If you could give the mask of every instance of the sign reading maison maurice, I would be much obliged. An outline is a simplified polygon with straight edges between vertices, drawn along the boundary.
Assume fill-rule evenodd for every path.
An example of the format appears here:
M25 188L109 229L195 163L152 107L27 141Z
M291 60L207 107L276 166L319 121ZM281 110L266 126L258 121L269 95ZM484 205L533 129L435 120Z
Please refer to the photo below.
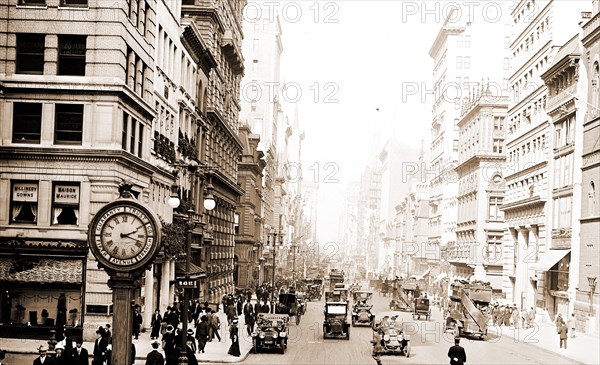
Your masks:
M80 187L75 185L54 185L54 202L64 204L79 204Z
M38 187L37 183L16 183L13 185L12 198L13 201L22 202L37 202L38 198Z

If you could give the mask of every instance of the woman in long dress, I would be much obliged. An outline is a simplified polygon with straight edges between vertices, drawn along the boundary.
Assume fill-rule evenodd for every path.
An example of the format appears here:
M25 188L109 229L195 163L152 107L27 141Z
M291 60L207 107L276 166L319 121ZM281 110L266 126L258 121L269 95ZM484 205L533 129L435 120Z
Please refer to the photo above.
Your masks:
M239 344L238 327L238 318L234 317L232 321L232 323L229 330L230 332L230 338L232 342L227 354L238 357L241 355Z

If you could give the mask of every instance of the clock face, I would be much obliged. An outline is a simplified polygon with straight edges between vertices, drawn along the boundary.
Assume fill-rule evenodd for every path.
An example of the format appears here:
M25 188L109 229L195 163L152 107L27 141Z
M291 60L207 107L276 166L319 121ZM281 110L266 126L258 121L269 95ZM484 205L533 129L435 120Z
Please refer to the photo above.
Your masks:
M98 259L113 267L128 267L138 265L156 250L157 231L154 220L144 210L133 205L123 204L109 206L99 212L99 216L94 218L91 229L93 235L90 246Z

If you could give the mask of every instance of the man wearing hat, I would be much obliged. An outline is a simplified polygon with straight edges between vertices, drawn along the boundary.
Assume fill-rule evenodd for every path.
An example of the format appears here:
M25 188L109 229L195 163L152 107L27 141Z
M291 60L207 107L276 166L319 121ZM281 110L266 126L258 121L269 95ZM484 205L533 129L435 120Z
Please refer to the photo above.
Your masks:
M448 352L448 356L450 359L450 364L453 365L463 365L467 361L466 357L466 353L464 348L460 346L460 338L455 338L454 342L454 346L450 347Z
M68 360L69 365L89 365L89 355L88 350L82 347L83 342L82 338L76 338L76 347L67 352L66 355L68 357L69 361Z
M43 345L38 348L39 354L39 356L33 361L33 365L56 365L56 362L54 358L47 356L47 348Z
M187 335L186 342L187 344L194 353L196 353L197 349L197 347L193 329L189 328L187 330Z
M163 365L165 364L165 360L162 354L158 351L159 345L159 343L155 341L151 345L153 350L147 354L145 365Z
M58 344L55 348L56 356L55 354L55 359L56 365L66 365L67 363L68 358L65 354L65 350L63 346Z

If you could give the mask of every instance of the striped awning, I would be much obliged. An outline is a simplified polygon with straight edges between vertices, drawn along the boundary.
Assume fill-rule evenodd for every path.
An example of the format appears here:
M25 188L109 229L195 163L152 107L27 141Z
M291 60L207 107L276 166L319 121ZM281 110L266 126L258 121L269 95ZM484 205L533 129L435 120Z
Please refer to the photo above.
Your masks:
M26 257L12 256L14 257L0 257L0 282L27 283L42 283L40 284L53 283L82 284L83 266L83 259L58 258Z

